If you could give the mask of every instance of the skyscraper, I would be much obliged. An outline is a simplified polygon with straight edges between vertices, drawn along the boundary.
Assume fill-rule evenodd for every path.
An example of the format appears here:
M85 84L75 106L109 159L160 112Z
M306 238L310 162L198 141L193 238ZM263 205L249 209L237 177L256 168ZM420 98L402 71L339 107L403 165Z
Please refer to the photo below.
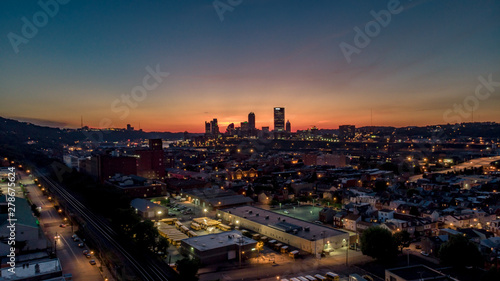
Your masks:
M214 137L218 137L219 133L219 130L218 121L215 117L211 122L211 132Z
M291 131L291 124L289 120L287 120L286 125L286 132L290 133Z
M283 107L275 107L274 110L274 131L280 132L284 131L285 127L285 108Z
M248 115L248 119L249 129L251 130L255 130L256 126L255 128L255 114L252 112L251 111Z
M210 122L206 122L205 120L205 133L206 135L210 135L211 133L211 124Z

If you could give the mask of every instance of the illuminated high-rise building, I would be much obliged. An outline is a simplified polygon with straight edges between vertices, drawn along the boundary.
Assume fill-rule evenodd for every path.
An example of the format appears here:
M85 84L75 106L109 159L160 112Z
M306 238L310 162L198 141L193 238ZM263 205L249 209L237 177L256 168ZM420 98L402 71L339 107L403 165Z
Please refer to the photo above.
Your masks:
M243 122L241 122L240 125L241 131L249 131L249 122L245 121Z
M274 131L280 132L284 131L285 127L285 108L283 107L275 107L274 110Z
M287 120L286 125L286 130L285 128L286 132L290 133L291 131L291 124L289 120Z
M205 133L206 135L210 135L211 133L211 124L210 122L206 122L205 120Z
M215 117L211 122L211 132L213 136L217 137L219 134L219 130L218 121Z
M255 114L252 112L251 111L248 115L248 119L249 129L251 130L255 130L256 126L255 128Z

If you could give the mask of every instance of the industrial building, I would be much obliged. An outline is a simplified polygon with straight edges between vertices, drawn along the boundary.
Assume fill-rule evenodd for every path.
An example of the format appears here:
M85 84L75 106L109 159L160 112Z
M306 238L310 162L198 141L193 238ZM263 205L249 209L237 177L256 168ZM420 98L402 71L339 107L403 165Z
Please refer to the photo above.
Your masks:
M286 216L270 211L251 206L241 206L232 208L219 210L217 212L217 218L221 219L229 224L234 225L242 229L247 229L261 234L269 238L282 242L306 252L317 255L323 253L328 254L341 247L346 246L349 240L349 234L345 232L305 221Z
M429 280L452 281L457 281L459 280L450 277L441 272L423 265L415 265L413 266L403 267L385 270L385 279L392 281L420 281Z
M200 189L193 189L185 191L180 195L186 198L188 202L191 202L195 205L200 206L209 210L225 208L244 205L248 205L254 203L252 199L243 195L237 194L231 190L227 190L218 188L204 188Z
M217 263L232 260L237 260L241 257L243 259L253 256L253 253L256 252L256 247L257 241L242 235L239 231L234 230L232 231L224 232L183 239L181 242L181 251L199 259L202 264L206 264Z
M168 213L168 208L162 206L151 202L151 201L145 199L137 198L132 200L130 204L133 209L135 209L136 213L144 219L148 219L153 220L164 218Z

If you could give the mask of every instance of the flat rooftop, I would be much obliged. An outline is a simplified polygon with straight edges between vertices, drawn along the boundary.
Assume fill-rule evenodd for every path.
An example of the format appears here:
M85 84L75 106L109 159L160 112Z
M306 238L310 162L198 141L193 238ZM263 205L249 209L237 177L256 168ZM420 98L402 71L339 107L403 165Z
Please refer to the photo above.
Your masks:
M16 264L15 274L7 270L11 267L2 268L0 280L23 280L29 278L46 274L54 273L58 272L62 270L59 259L46 259L42 260L34 261ZM39 267L40 273L35 272L37 267ZM23 263L25 266L23 269Z
M313 241L323 239L323 238L341 235L348 235L348 233L321 225L294 218L277 213L252 206L242 206L238 207L230 208L220 210L223 212L230 213L233 215L238 216L257 223L268 226L275 229ZM295 235L294 229L298 231ZM309 232L305 230L309 228Z
M224 248L228 246L235 245L239 245L244 246L257 243L258 242L250 238L243 236L239 231L234 230L230 231L224 232L219 233L206 235L184 239L181 241L188 245L200 251L213 250L213 249ZM242 239L242 243L239 243L241 237Z
M404 279L409 281L418 280L452 280L440 272L423 265L416 265L414 266L405 267L390 269L386 270Z

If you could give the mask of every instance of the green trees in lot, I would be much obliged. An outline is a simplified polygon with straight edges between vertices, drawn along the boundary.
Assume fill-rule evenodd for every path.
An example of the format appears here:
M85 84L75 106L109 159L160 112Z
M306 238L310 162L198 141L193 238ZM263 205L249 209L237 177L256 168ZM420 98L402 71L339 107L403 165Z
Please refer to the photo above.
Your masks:
M483 259L480 252L475 244L462 235L452 235L446 243L442 244L439 250L438 255L440 262L444 265L452 266L459 269L464 268L467 266L479 266L483 264Z
M195 259L191 259L187 257L176 262L177 270L178 271L180 276L180 280L187 281L196 281L198 280L197 273L200 267L200 263L199 260Z
M156 249L157 253L161 253L160 256L165 257L167 256L169 245L169 241L165 238L160 236L157 244L156 245Z
M361 236L361 247L362 253L383 262L387 262L393 260L397 256L398 252L398 244L396 240L391 233L391 232L386 229L379 227L372 227L365 230Z
M115 228L121 229L126 236L130 238L140 247L149 249L155 252L164 252L163 256L166 255L169 245L168 240L159 236L159 233L153 222L149 220L141 221L141 218L130 208L125 209L119 209L114 211L112 215L112 222Z
M134 226L132 232L133 232L132 236L138 246L150 249L152 250L156 248L157 243L156 241L159 235L159 233L153 222L149 220L145 220L147 221L140 222Z
M393 236L400 252L401 251L406 247L409 247L411 242L410 234L405 230L404 231L396 232Z

